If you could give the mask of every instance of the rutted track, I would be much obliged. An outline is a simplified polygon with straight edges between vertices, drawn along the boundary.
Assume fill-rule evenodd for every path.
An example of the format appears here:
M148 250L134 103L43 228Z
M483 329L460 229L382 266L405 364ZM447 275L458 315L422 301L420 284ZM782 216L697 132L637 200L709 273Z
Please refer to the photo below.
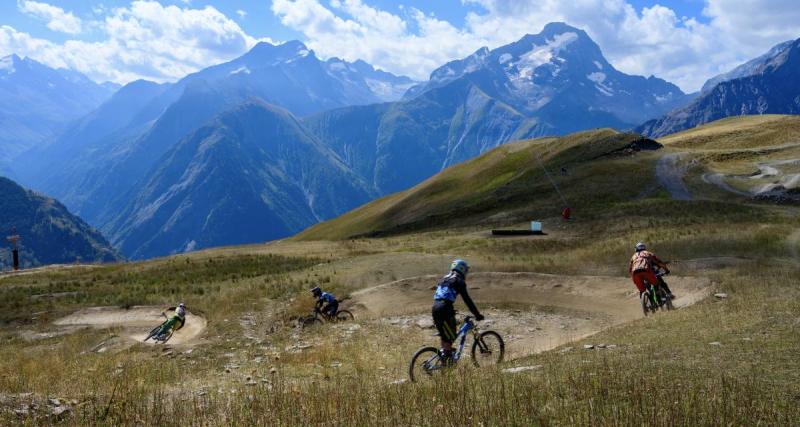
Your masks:
M612 326L642 318L637 292L628 278L601 276L567 276L533 273L509 273L492 272L471 274L468 281L471 296L487 316L487 326L510 338L509 348L512 358L547 350L594 334ZM361 316L372 317L400 325L412 323L425 324L430 317L432 290L439 276L427 275L399 280L358 291L352 295L352 306ZM667 279L673 291L679 296L674 303L679 308L693 304L705 298L710 293L710 281L705 278L671 276ZM421 338L434 342L426 331ZM462 314L467 312L462 305Z
M165 320L161 313L164 308L149 306L136 306L128 309L117 307L94 307L81 310L63 318L57 320L53 323L59 326L87 326L98 329L122 328L121 336L131 341L142 342L150 330ZM204 317L187 312L185 325L172 336L168 344L191 344L197 341L206 328L207 323Z

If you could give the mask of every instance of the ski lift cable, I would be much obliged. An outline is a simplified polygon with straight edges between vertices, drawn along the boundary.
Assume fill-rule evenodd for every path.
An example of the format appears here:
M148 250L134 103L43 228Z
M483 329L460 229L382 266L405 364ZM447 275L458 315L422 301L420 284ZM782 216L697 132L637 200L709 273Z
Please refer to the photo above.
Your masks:
M542 161L540 156L538 156L534 152L534 157L537 161L540 167L541 167L549 181L556 191L560 198L565 208L569 206L563 194L558 186L544 165Z

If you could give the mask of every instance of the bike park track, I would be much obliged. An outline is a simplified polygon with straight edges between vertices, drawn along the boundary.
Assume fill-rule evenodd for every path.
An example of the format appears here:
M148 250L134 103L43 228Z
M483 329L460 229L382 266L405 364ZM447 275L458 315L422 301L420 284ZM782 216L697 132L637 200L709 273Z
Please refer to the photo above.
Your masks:
M486 272L470 274L467 281L470 295L486 318L479 326L499 331L504 337L511 357L515 358L552 349L565 344L591 336L607 328L644 317L635 287L629 278L605 276L572 276L531 273ZM370 318L399 327L419 326L421 343L436 342L430 322L433 290L440 276L426 275L399 280L354 292L347 305L356 313L356 318ZM677 298L674 302L677 309L691 305L707 297L712 289L710 280L706 277L670 276L666 279ZM459 320L469 312L459 297L456 307ZM665 312L656 315L670 315Z
M54 325L75 327L86 326L98 329L119 329L120 331L117 335L131 341L143 342L150 330L166 320L161 314L165 307L145 306L135 306L130 308L110 307L94 307L83 309L55 321ZM196 343L208 325L204 317L187 311L186 320L183 327L175 332L167 344L172 345L186 345ZM148 340L147 344L155 344L154 340Z

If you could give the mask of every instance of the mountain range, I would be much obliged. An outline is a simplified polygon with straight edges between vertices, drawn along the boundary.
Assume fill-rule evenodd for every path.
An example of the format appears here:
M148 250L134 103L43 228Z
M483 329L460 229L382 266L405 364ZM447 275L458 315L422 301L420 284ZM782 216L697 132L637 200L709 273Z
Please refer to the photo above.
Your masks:
M333 218L377 197L406 190L449 167L467 161L510 141L542 136L557 136L594 128L628 129L647 121L639 130L649 135L668 132L701 119L677 120L669 117L728 115L786 108L792 101L778 96L796 93L796 43L781 44L765 55L712 80L701 94L685 94L676 86L659 78L627 75L613 68L586 32L562 23L551 23L539 33L495 49L482 48L466 58L450 62L434 70L425 83L377 70L363 61L321 60L301 42L293 41L278 45L260 43L240 58L198 71L174 83L131 82L96 108L76 120L48 142L39 144L0 168L32 188L56 197L100 230L128 257L145 258L221 245L256 242L288 236L318 222Z
M118 261L122 259L101 234L79 218L71 214L63 205L52 199L23 188L13 181L0 176L0 210L3 214L3 220L0 226L0 236L4 237L16 232L23 237L20 243L20 262L23 267L27 267L57 263L72 263L79 259L83 262L107 262ZM12 264L9 248L4 245L0 250L0 269L8 269Z
M691 99L677 87L660 79L626 75L613 68L603 56L599 48L584 31L562 23L553 23L546 26L539 35L527 35L517 42L491 50L483 48L463 60L450 62L432 72L429 81L411 88L400 102L331 110L310 117L304 121L321 140L327 142L341 158L382 194L405 190L449 166L474 157L492 148L513 140L546 135L562 135L585 129L604 127L627 129L649 118L656 117Z
M800 114L800 39L778 44L765 54L740 66L729 72L711 79L705 84L701 95L692 102L667 114L660 118L649 121L636 128L637 132L653 137L658 137L688 129L723 118L733 116L759 114Z
M53 138L71 122L90 112L111 96L118 86L111 84L97 84L80 73L64 69L53 69L29 58L23 58L15 55L0 58L0 130L0 163L5 163L26 150Z

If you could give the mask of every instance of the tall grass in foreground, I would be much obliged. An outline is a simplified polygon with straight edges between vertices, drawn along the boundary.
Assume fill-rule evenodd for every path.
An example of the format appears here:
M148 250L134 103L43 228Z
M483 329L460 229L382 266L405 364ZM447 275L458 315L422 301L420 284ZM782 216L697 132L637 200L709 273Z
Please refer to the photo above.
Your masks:
M116 384L113 395L89 399L66 423L80 425L172 425L177 419L183 425L426 425L707 425L793 425L800 416L795 400L759 378L740 377L724 372L702 375L690 370L677 375L636 356L619 358L591 355L582 363L544 359L547 367L532 374L507 374L491 370L460 369L432 383L393 385L376 376L343 377L332 381L317 381L301 384L276 377L268 384L211 392L203 396L186 392L178 393L142 388L131 382ZM33 424L48 421L36 418L27 420Z
M111 376L90 387L85 381L78 388L86 393L72 416L62 421L69 425L172 425L178 419L182 425L368 425L445 425L450 426L475 425L796 425L800 420L800 338L797 334L800 291L795 285L800 279L800 268L794 265L762 266L729 269L715 275L717 289L730 294L726 300L711 300L691 307L607 330L591 338L591 342L616 343L617 349L583 351L580 341L572 351L552 351L513 361L513 365L540 365L538 369L517 374L462 365L436 381L418 384L392 384L398 377L386 374L376 366L391 361L365 337L337 348L333 342L325 345L324 358L301 354L290 365L307 369L302 375L259 373L257 385L223 382L200 388L188 378L193 368L173 362L143 361L141 366L118 376ZM334 357L353 359L358 369L317 376ZM403 363L410 355L398 355L388 347L392 363ZM28 424L48 424L49 418L27 418ZM46 384L25 388L46 394ZM109 370L115 361L97 358ZM21 421L7 412L0 420ZM5 378L16 377L14 372L4 371Z

